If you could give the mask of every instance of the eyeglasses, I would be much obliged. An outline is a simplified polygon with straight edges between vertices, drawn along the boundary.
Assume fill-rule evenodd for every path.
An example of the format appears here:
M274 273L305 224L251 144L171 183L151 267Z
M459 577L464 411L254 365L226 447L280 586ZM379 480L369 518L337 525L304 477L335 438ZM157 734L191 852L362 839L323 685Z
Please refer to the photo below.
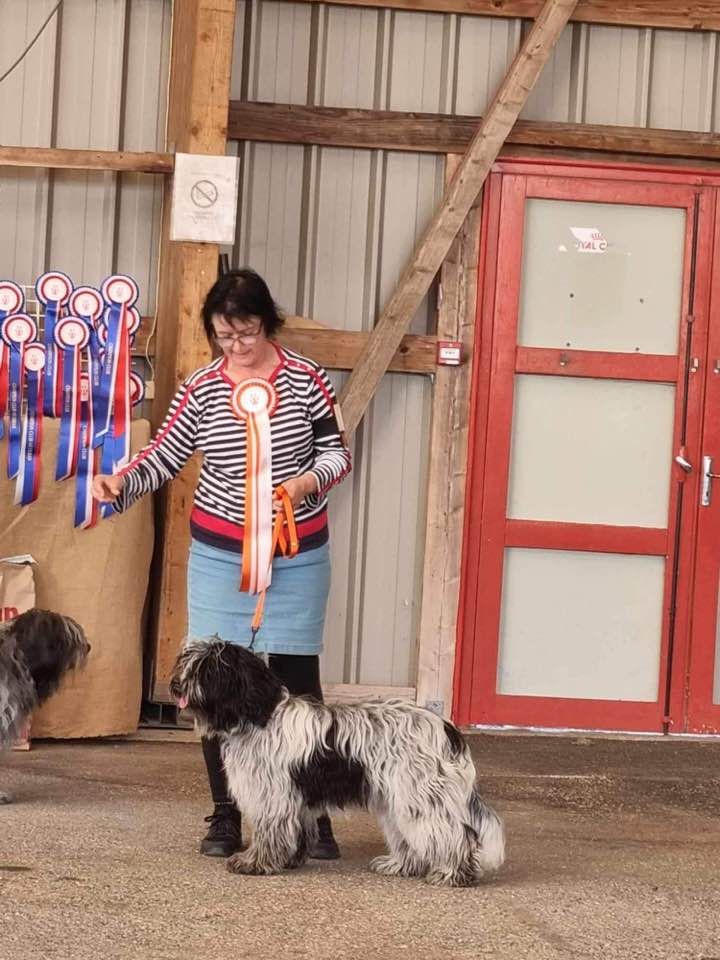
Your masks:
M261 334L261 329L258 327L252 329L245 333L232 335L222 335L214 334L213 337L216 343L222 348L231 348L237 343L245 345L250 345L254 344Z

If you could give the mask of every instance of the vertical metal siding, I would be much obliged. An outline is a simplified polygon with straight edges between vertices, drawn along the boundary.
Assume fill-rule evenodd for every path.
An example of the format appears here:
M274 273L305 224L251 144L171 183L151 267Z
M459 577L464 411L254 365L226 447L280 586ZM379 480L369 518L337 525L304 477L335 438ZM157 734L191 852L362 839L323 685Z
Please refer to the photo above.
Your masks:
M170 0L67 0L23 62L0 86L0 139L4 144L103 149L163 150L164 140L171 6ZM97 284L112 271L128 272L137 279L141 291L140 310L145 313L154 312L162 179L145 175L55 170L0 168L0 214L4 227L0 241L0 274L26 284L46 269L61 269L77 283ZM22 51L54 5L54 0L6 0L0 11L0 68L4 68Z

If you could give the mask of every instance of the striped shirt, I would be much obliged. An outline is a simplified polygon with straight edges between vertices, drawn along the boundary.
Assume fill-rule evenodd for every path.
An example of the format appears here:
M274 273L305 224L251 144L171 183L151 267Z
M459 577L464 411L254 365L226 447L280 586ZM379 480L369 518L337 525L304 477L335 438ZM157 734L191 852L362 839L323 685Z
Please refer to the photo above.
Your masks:
M125 479L124 489L112 506L120 513L142 496L157 490L178 473L195 451L202 451L203 460L191 515L191 533L196 540L238 553L242 552L245 499L246 456L246 424L233 413L230 400L235 384L226 373L226 361L223 357L196 371L181 386L171 403L166 419L154 439L119 472ZM350 472L350 455L336 420L336 395L326 372L319 365L272 342L278 354L278 364L270 377L279 401L270 419L272 450L272 487L309 471L317 478L318 492L307 497L295 509L301 551L319 546L327 541L327 490Z

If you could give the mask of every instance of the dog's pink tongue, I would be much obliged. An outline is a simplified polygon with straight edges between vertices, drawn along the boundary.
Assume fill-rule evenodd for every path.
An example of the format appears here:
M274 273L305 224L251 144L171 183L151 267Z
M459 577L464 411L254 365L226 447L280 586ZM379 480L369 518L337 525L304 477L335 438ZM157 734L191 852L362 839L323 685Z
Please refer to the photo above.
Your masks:
M183 696L177 700L177 704L180 710L186 709L188 702L187 697Z

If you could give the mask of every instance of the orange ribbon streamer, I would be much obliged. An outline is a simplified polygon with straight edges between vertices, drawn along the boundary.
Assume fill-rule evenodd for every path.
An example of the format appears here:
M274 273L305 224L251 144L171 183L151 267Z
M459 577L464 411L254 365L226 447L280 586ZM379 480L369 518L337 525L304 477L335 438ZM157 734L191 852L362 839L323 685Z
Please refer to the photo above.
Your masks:
M270 565L278 548L282 556L292 559L299 551L299 541L292 502L284 487L280 484L275 491L275 497L281 501L281 505L276 513L273 527L272 546ZM254 644L256 636L263 622L265 598L267 588L260 590L251 627L252 633L251 650Z

